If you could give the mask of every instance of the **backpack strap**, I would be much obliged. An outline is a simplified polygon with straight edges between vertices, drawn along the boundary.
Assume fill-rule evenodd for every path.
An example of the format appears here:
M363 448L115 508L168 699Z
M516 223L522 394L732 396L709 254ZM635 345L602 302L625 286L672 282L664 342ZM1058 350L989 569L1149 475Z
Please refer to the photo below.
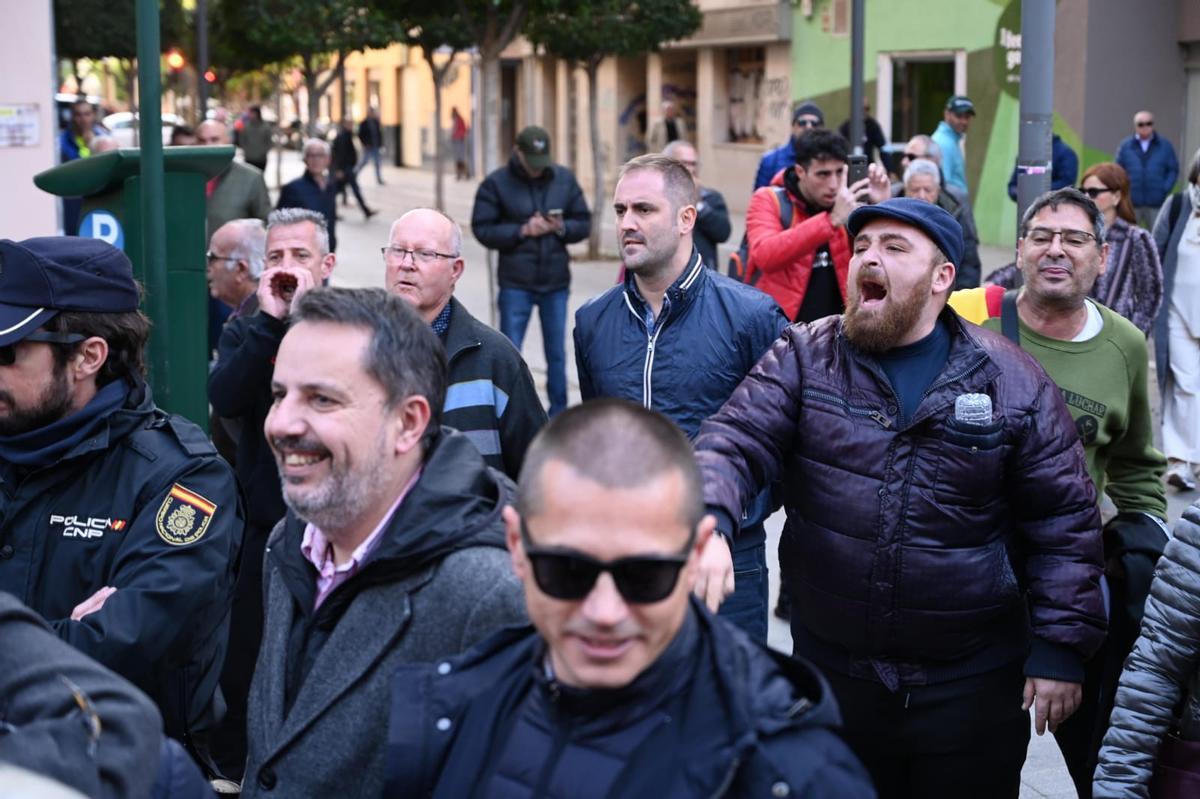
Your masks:
M782 229L786 230L790 228L792 223L793 207L785 188L777 186L771 186L772 190L775 195L780 215Z
M1001 306L1001 330L1004 336L1020 348L1019 319L1017 305L1017 297L1020 289L1008 289L1003 296Z
M1168 210L1168 225L1167 230L1169 234L1173 230L1181 212L1183 203L1183 192L1178 192L1171 199L1170 206Z

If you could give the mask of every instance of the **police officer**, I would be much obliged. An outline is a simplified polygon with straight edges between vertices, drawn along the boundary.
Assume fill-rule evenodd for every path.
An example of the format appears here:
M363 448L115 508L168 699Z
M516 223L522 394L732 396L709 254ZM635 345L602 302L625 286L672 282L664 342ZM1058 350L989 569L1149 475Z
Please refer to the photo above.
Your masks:
M47 620L59 636L137 685L157 703L168 735L183 740L203 766L207 758L206 733L223 710L217 683L226 647L232 589L243 529L243 511L235 477L198 426L157 408L144 379L144 349L151 325L139 309L139 290L126 255L103 241L80 238L36 238L19 242L0 240L0 589L14 594Z

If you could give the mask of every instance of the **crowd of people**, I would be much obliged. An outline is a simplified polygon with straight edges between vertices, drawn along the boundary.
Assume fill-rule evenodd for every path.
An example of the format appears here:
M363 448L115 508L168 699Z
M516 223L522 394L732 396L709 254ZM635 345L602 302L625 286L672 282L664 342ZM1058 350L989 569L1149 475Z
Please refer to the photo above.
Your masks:
M1192 488L1200 459L1200 365L1193 292L1200 269L1200 153L1179 194L1147 111L1115 162L1095 165L1038 198L1021 217L1015 263L983 284L962 146L975 106L955 95L936 131L909 139L894 175L876 160L850 178L851 149L811 101L796 106L791 140L765 154L748 207L741 280L724 274L716 254L732 231L725 197L702 182L696 151L674 106L653 130L654 150L622 165L610 200L623 273L619 282L578 309L572 330L582 404L568 408L566 346L570 245L595 224L574 174L555 162L549 132L534 125L518 133L509 161L480 182L469 230L498 256L500 331L480 322L454 292L464 272L463 229L441 210L414 207L395 219L380 246L379 288L337 288L336 198L345 185L370 217L353 175L373 159L380 185L378 124L343 125L334 143L306 141L303 176L283 186L273 209L254 151L261 114L238 133L247 155L207 184L210 299L226 309L213 331L209 431L156 407L142 355L151 330L128 257L102 241L62 236L0 243L0 781L49 795L45 780L89 796L539 796L1016 797L1032 728L1054 734L1080 796L1187 796L1200 740L1200 511L1193 507L1169 534L1165 487ZM765 519L783 508L779 581L793 652L770 650ZM544 407L520 349L534 307L543 327L549 406ZM1163 406L1163 452L1154 446L1147 336L1153 335ZM199 144L228 144L229 131L211 119L188 133ZM75 144L95 150L82 115Z

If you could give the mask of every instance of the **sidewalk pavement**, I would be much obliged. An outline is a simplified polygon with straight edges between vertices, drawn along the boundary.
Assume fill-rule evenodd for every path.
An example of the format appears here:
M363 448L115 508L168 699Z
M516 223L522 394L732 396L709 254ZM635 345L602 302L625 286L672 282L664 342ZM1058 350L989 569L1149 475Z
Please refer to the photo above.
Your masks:
M338 239L340 247L333 285L362 287L383 285L384 268L380 248L388 243L390 224L408 209L433 205L434 175L430 170L384 167L384 185L378 185L367 169L359 174L359 182L369 206L382 212L368 221L356 204L339 207ZM456 182L450 173L445 178L445 211L463 227L463 251L467 266L454 294L478 318L496 327L494 266L489 267L487 252L472 236L468 224L478 180ZM599 214L603 227L602 250L611 257L594 261L585 260L586 242L571 246L573 279L569 304L570 320L566 342L570 404L580 402L571 334L574 312L586 301L614 285L618 271L615 230L610 209L605 206ZM1073 799L1077 795L1052 735L1032 736L1022 776L1020 799ZM545 401L545 365L540 326L535 316L525 338L523 354ZM778 591L777 549L784 518L781 511L767 521L772 606ZM1014 259L1010 249L984 246L980 251L984 275ZM791 637L787 624L772 616L769 641L776 650L791 651ZM1172 523L1197 496L1195 492L1182 494L1168 490ZM720 250L722 260L737 247L744 232L744 219L734 217L731 238ZM283 180L299 176L303 168L297 152L284 152ZM276 172L273 154L266 173L270 182ZM277 195L279 187L271 185L272 197Z

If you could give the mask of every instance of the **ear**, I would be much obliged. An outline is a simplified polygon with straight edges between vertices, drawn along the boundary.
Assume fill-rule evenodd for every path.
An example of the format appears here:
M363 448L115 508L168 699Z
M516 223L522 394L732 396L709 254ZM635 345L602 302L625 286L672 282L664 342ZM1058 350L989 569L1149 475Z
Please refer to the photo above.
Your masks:
M688 235L693 231L697 217L697 210L694 205L689 204L684 206L679 210L677 218L681 235Z
M321 275L323 280L327 280L331 275L336 265L337 259L335 253L330 253L323 257L321 265Z
M463 273L465 266L464 259L460 257L455 259L452 264L451 285L454 286Z
M74 379L78 382L85 381L96 376L106 361L109 350L107 341L100 337L94 336L86 339L78 345L75 353L68 363L68 367L73 373Z
M947 293L953 289L956 272L955 265L947 261L934 267L934 271L932 283L932 294L938 294Z
M427 399L420 395L412 395L405 398L391 412L396 437L394 447L395 454L400 455L408 453L419 447L431 420L431 407Z
M1100 247L1100 260L1097 275L1099 276L1105 274L1107 267L1107 263L1110 249L1110 245L1106 242Z
M528 563L526 559L520 533L520 516L512 505L506 505L502 511L502 516L505 526L505 534L506 544L509 551L513 570L517 577L523 581L527 576L528 570Z
M707 513L698 524L695 540L685 568L685 584L691 587L694 583L697 570L699 566L699 562L706 548L714 538L717 522L716 516Z

